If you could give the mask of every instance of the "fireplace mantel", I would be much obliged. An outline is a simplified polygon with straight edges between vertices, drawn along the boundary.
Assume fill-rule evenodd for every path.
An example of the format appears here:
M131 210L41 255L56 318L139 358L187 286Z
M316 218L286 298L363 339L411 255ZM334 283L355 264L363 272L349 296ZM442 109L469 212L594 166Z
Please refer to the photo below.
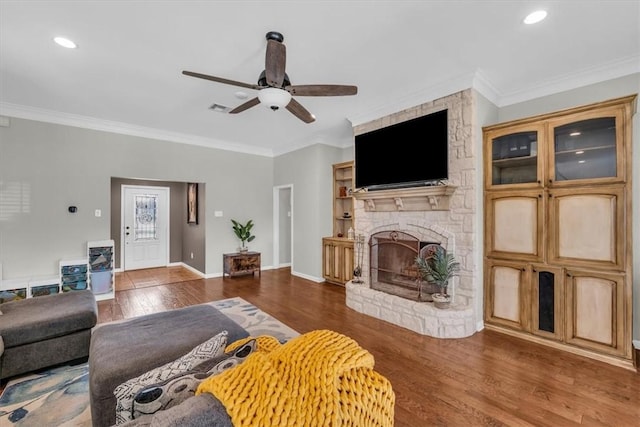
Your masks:
M365 211L370 212L413 211L424 211L449 210L449 206L450 198L458 187L449 185L440 185L438 186L431 186L371 191L353 192L354 197L365 202Z

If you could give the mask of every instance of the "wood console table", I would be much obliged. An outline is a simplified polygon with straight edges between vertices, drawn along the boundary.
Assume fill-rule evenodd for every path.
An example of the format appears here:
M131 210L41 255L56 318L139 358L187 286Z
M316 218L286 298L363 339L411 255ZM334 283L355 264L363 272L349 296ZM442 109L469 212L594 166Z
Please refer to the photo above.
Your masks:
M235 253L223 254L223 279L226 274L230 277L237 275L247 274L251 273L253 275L257 270L259 277L261 274L261 254L258 252L237 252Z

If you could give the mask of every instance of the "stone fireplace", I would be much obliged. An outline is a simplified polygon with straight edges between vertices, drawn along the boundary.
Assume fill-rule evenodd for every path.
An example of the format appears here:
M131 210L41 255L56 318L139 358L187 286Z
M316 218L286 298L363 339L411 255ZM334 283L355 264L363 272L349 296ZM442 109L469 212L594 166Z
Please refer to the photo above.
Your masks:
M347 282L346 287L346 304L357 311L398 325L422 334L442 338L459 338L472 335L477 329L477 321L482 317L479 291L482 282L476 271L476 254L480 252L475 221L478 203L476 193L482 179L477 172L477 157L482 155L475 150L472 106L474 92L470 89L353 128L356 135L446 108L449 110L449 179L446 184L428 187L386 190L355 193L355 232L365 244L355 245L355 263L361 267L362 283ZM445 310L435 308L432 303L419 301L416 280L415 256L432 244L440 245L449 252L453 252L461 265L460 275L451 281L447 292L453 296L452 307Z

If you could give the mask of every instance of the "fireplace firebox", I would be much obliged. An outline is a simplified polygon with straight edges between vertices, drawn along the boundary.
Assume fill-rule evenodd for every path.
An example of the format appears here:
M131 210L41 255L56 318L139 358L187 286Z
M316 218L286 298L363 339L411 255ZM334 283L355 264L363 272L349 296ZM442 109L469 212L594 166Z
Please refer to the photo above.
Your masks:
M370 288L414 301L429 301L432 293L437 292L437 288L421 279L415 262L416 256L428 257L435 247L440 246L439 242L420 241L417 237L401 231L384 231L373 234L369 239L370 269Z

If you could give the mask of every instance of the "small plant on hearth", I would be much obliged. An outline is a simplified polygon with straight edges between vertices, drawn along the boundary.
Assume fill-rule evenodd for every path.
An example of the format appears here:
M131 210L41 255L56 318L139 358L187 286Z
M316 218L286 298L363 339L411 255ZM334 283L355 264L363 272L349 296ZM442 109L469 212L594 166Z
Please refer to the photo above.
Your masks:
M455 258L454 253L448 253L444 248L440 247L426 258L417 256L415 260L418 270L423 280L433 284L440 288L441 292L432 295L436 306L440 308L447 304L451 299L447 292L450 279L458 275L460 268L460 264ZM441 300L444 304L438 304Z
M254 225L252 220L248 220L246 224L239 223L237 220L231 219L233 226L232 228L236 236L240 239L241 243L240 251L243 252L249 250L245 242L250 242L255 239L255 235L251 235L251 231Z

